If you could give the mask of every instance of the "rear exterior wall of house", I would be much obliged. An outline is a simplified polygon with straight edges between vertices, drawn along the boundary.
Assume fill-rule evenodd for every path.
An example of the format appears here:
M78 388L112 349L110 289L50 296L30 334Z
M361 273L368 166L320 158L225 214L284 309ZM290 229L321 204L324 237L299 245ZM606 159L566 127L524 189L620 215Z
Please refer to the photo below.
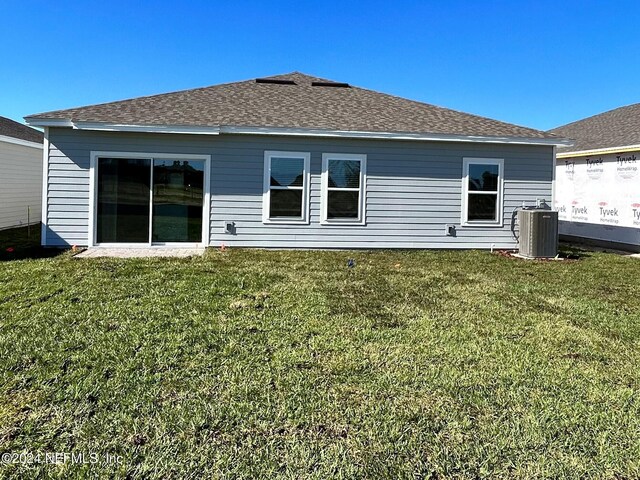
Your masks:
M49 246L87 245L90 241L90 152L132 152L149 153L210 155L210 226L209 245L216 246L223 243L229 247L297 248L516 248L516 241L511 230L512 211L524 203L531 205L541 198L552 204L554 155L552 146L482 143L408 141L252 135L205 135L134 133L81 131L64 128L49 128L45 223L43 243ZM263 223L263 184L265 151L310 152L309 225L276 225ZM320 224L322 153L366 154L365 224L354 226ZM463 159L468 157L504 159L502 226L461 226ZM447 236L444 229L448 223L456 226L455 236ZM225 233L224 226L227 221L235 223L235 233Z

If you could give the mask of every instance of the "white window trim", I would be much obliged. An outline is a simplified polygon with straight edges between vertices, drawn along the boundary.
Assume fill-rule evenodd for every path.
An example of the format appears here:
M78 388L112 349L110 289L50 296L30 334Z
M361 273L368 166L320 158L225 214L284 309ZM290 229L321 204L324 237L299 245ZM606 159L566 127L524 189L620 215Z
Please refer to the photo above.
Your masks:
M504 184L504 159L494 158L466 157L463 160L462 183L462 208L461 225L468 227L503 227L504 221L503 201L504 193L503 182ZM468 196L470 192L468 188L469 166L474 164L497 165L499 169L498 171L497 210L497 221L480 221L476 220L472 221L468 221ZM495 194L495 192L489 192L473 191L473 194Z
M323 153L322 158L321 189L321 225L332 225L345 226L366 225L366 213L365 209L366 203L366 172L367 154L351 154L329 153ZM358 218L354 220L350 219L328 219L328 194L329 190L328 181L328 170L329 160L354 160L360 162L360 185L359 189L351 188L331 188L335 190L354 191L358 190L360 192L358 209Z
M90 160L89 211L90 212L89 225L88 246L127 248L146 247L154 246L161 247L175 247L179 246L184 248L208 246L210 241L210 215L211 211L210 186L211 155L204 155L173 153L122 152L102 151L90 151ZM202 238L200 243L181 242L177 243L163 243L151 242L130 243L126 242L110 243L97 243L97 174L98 158L152 159L171 159L200 160L205 162L204 171L204 180L202 231ZM151 218L149 228L151 233L152 223ZM153 175L153 167L150 174Z
M264 151L264 158L263 197L263 224L278 224L282 225L309 224L309 200L310 178L310 152L272 151ZM271 175L271 157L284 158L304 159L303 184L302 188L298 187L288 187L282 189L287 189L302 190L302 218L285 218L281 217L273 218L270 217L270 197L271 187L270 183Z

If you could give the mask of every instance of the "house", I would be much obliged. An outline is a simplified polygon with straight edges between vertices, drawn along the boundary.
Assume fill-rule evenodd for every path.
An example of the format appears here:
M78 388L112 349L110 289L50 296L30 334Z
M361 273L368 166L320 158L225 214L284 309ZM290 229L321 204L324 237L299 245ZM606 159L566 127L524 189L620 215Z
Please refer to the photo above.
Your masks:
M556 205L560 221L559 230L562 237L575 241L580 241L640 252L640 103L609 111L553 129L551 132L575 140L572 147L559 147L557 155L556 178Z
M45 128L47 169L43 244L51 246L225 245L233 247L314 248L512 248L516 245L510 224L512 211L524 203L535 204L537 199L551 201L556 146L565 142L556 135L294 72L289 74L27 116L28 124Z
M42 193L43 185L42 179L43 171L42 167L43 157L43 133L37 130L4 117L0 117L0 230L32 224L39 223L41 218Z

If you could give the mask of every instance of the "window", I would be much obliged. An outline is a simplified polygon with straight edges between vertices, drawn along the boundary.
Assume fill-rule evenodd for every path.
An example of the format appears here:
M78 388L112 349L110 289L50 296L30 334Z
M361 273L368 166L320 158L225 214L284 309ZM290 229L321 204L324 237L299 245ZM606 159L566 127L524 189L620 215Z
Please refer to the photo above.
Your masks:
M265 151L265 158L264 187L263 194L263 223L308 223L308 197L310 153Z
M502 226L503 221L502 208L502 197L503 159L475 158L464 158L463 163L463 183L462 214L462 225L472 226L479 225Z
M366 155L352 154L323 154L322 177L322 224L361 225L365 223L365 214L364 209L365 201Z

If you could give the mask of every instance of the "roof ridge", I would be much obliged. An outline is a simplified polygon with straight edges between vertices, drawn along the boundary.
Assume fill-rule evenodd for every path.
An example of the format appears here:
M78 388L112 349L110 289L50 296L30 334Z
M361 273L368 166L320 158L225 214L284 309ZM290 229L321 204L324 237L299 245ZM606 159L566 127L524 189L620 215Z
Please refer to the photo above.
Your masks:
M261 78L284 78L294 76L300 76L311 81L323 81L327 82L342 83L337 81L325 78L307 74L299 71L294 71L289 73L269 76L267 77L258 77Z
M310 79L319 80L334 81L331 80L313 76L297 71L288 73L272 75L241 80L227 82L205 86L173 91L127 98L97 103L47 111L29 115L23 118L37 118L44 115L70 110L75 110L81 108L95 107L123 102L159 97L170 95L181 94L225 86L226 85L238 84L254 82L256 78L275 78L284 77L296 74L297 75L301 75Z

